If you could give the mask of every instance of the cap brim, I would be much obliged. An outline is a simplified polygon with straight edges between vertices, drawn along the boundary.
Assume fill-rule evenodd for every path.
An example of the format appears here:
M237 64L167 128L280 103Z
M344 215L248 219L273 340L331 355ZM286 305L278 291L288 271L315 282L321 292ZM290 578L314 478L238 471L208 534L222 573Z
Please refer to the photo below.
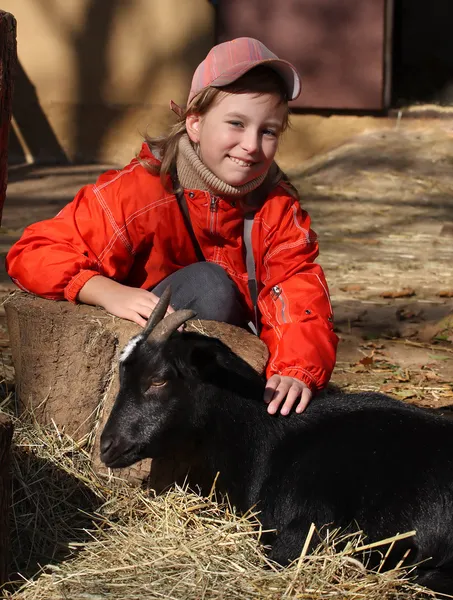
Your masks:
M245 63L239 63L233 67L223 72L220 76L210 83L210 87L222 87L232 83L254 68L261 65L267 66L277 72L282 78L286 84L289 100L294 100L300 95L301 89L301 81L298 73L291 63L280 59L264 59L257 61L248 61Z

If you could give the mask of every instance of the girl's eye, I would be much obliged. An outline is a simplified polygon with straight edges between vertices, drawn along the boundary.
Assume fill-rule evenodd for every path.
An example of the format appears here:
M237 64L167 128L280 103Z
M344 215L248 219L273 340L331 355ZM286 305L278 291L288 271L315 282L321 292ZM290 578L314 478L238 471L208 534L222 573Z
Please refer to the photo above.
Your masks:
M242 125L242 123L238 121L229 121L228 123L233 126L236 127L241 127Z
M267 129L263 131L264 135L265 135L273 137L277 137L277 132L273 130Z

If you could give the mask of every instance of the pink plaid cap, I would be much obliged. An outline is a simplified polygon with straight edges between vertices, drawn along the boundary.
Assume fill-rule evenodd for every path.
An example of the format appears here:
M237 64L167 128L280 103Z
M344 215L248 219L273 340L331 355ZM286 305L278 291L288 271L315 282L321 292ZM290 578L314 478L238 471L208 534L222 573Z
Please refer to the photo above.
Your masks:
M234 82L250 70L259 65L264 65L276 71L282 78L286 85L289 99L294 100L300 95L301 85L299 74L293 65L285 60L281 60L262 43L255 39L246 37L242 37L213 46L204 61L198 66L194 74L187 104L203 89L208 86L217 87L222 87Z
M277 72L282 78L286 86L289 100L294 100L299 96L301 89L301 83L299 75L295 67L287 61L280 59L262 43L254 38L242 37L219 44L213 47L204 60L197 68L193 76L192 82L187 104L202 90L207 87L222 87L234 82L254 67L261 65L267 66ZM182 115L182 109L171 100L170 106L175 113Z

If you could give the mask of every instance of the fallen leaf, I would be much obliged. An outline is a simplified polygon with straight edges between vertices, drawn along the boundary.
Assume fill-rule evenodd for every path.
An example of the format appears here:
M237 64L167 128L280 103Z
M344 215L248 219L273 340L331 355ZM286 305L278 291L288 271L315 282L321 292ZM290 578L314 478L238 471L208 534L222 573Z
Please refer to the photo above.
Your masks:
M376 350L380 350L385 348L384 344L380 343L376 343L372 341L370 341L368 342L360 345L361 347L366 348L371 348ZM375 338L373 339L377 339L379 338Z
M399 390L394 392L396 396L404 400L411 398L416 396L416 393L412 391L408 390Z
M397 388L394 384L385 384L381 386L379 388L381 392L386 393L394 392L398 389Z
M432 371L428 371L423 373L423 379L427 381L433 381L438 382L442 381L442 377L440 376L436 373Z
M451 290L442 290L437 293L437 296L440 297L444 297L449 298L453 297L453 289Z
M401 383L406 383L410 382L410 376L408 375L402 375L398 376L395 376L395 380Z
M416 294L414 290L410 288L402 288L404 289L382 292L380 295L381 297L386 298L397 298L410 297L415 295Z
M359 363L365 366L371 366L374 362L374 360L372 356L366 356L359 360Z
M439 375L435 372L431 370L425 371L423 370L426 368L430 368L423 365L421 365L420 368L422 372L424 378L428 380L435 380L439 379Z

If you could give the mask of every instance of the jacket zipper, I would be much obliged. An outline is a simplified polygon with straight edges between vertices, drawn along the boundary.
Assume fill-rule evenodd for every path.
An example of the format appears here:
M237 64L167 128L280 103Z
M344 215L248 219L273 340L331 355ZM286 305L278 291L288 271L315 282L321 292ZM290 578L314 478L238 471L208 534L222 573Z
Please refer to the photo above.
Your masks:
M285 302L282 296L282 289L279 285L275 285L272 287L271 294L274 301L275 302L279 301L280 307L281 320L282 324L287 322L285 314L285 309L286 307Z
M215 225L216 215L218 208L218 198L215 196L211 196L210 203L210 232L211 234L215 233Z

